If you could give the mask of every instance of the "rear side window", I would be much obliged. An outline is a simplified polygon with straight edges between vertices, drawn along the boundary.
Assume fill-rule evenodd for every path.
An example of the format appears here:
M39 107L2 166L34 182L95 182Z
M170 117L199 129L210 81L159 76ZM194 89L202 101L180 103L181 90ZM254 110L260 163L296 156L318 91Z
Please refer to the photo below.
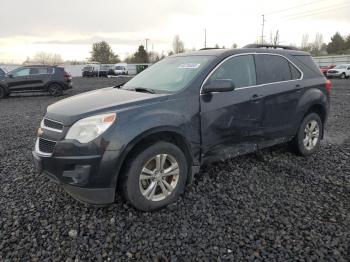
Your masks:
M310 55L295 55L292 57L296 58L292 61L303 71L304 75L304 78L310 78L322 76L323 78L323 74L322 73L317 66Z
M292 79L295 80L300 79L301 77L301 73L293 64L289 63L290 68L292 76Z
M4 76L5 74L5 73L1 68L0 70L0 76Z
M52 68L40 67L38 68L30 68L30 73L31 75L42 74L51 74L53 72Z
M235 85L236 88L249 86L256 85L256 76L254 58L252 55L241 55L243 56L238 56L230 58L217 68L207 81L225 79L231 79Z
M290 66L288 60L281 56L275 55L256 55L256 63L258 70L258 83L261 84L278 82L291 80L292 76Z

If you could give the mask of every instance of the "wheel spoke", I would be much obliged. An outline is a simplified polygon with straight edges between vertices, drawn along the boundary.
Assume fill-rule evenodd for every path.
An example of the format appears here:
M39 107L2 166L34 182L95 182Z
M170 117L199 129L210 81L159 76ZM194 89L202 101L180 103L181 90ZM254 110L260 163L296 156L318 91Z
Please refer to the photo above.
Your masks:
M310 131L313 132L315 130L317 123L316 121L312 121L310 124Z
M157 182L151 182L147 189L146 190L143 194L147 199L151 199L154 195L157 185Z
M171 166L164 170L164 174L167 174L171 172L179 169L179 167L177 163L173 163Z
M154 175L154 172L145 167L142 169L142 173L146 174L151 176Z
M164 185L163 181L161 180L159 183L159 184L164 195L166 196L170 193L166 188Z
M165 187L166 187L169 192L172 192L173 189L171 185L164 179L162 179L162 182Z

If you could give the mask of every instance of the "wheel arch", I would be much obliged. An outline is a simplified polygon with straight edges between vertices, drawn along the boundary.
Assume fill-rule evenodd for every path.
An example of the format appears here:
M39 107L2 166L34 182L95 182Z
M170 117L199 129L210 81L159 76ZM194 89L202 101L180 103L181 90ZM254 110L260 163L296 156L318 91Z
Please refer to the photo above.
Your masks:
M156 128L146 131L139 135L126 145L118 160L118 163L116 169L116 174L114 183L118 187L120 179L125 171L128 159L134 154L135 154L147 145L153 144L158 141L166 141L174 144L180 148L183 151L188 162L189 174L190 174L186 182L189 183L192 181L192 175L191 168L193 165L193 156L192 149L191 145L181 133L176 128L166 127L161 128Z

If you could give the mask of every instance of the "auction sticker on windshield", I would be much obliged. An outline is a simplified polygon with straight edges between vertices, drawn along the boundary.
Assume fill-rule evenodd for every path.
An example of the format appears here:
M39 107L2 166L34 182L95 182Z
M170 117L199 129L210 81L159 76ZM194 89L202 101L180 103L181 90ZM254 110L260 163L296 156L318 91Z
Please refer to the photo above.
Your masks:
M179 68L184 69L195 69L199 67L201 65L197 63L187 63L185 64L181 64L177 67Z

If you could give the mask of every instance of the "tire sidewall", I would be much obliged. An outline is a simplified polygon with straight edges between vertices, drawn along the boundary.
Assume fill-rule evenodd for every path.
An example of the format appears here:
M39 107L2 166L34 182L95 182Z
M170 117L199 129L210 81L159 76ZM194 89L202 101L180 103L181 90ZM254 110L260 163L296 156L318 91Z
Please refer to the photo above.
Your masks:
M308 114L303 120L298 131L298 139L297 144L298 142L298 148L300 153L305 156L308 156L312 154L316 151L317 151L320 145L320 141L322 136L323 136L323 125L321 120L318 114L314 113L310 113L312 114ZM306 149L303 142L304 136L304 131L307 124L313 120L317 121L319 128L320 131L319 136L317 143L313 149L309 150Z
M134 206L138 209L145 211L149 211L153 210L158 209L171 203L178 199L178 198L184 191L186 185L188 170L188 164L185 156L183 152L178 147L173 144L166 142L158 142L146 148L135 156L128 164L128 169L125 175L124 192L128 201ZM177 184L175 188L170 195L163 200L159 201L155 201L147 200L142 194L139 187L139 177L141 173L142 169L147 162L155 156L155 155L162 154L171 154L175 158L178 163L179 167L179 179Z
M7 97L6 96L6 92L4 88L0 86L0 99Z

